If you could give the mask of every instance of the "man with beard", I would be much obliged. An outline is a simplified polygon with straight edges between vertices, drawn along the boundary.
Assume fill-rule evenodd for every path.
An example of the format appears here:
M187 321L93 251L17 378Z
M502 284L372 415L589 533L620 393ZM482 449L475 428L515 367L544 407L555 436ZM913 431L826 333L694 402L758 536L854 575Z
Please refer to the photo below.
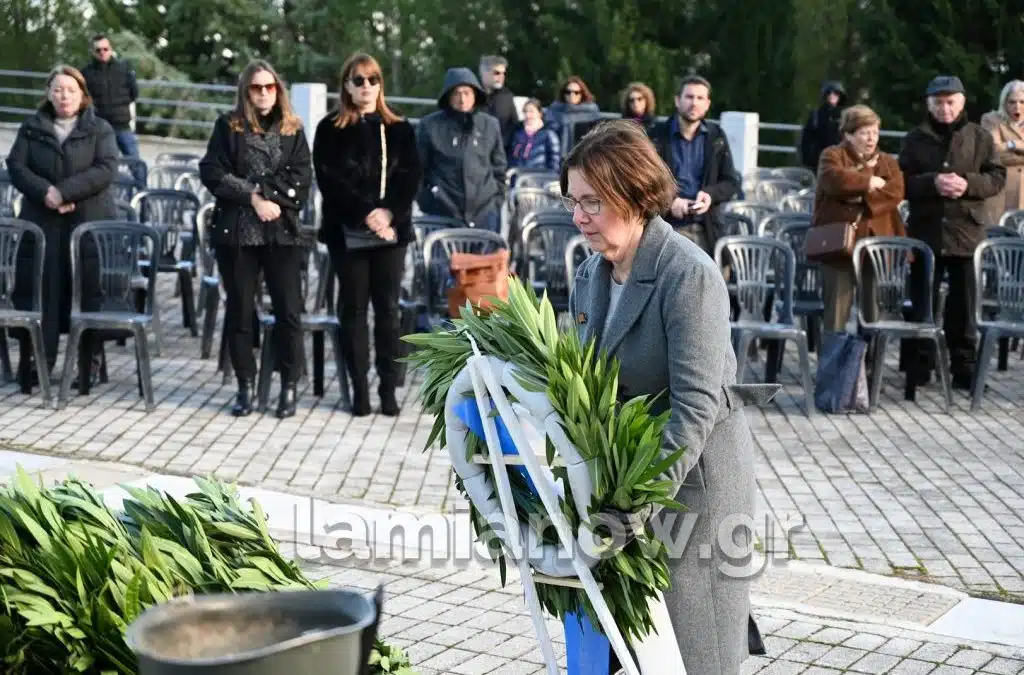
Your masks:
M717 206L735 197L740 190L741 180L735 169L728 141L722 128L715 122L705 119L711 104L711 84L704 78L694 74L683 78L679 94L674 98L678 114L654 127L651 137L662 158L673 172L677 182L678 192L665 219L679 232L692 240L710 255L719 234L715 213Z
M422 118L416 129L417 144L424 173L417 201L424 214L458 218L471 227L478 227L497 232L500 228L500 208L505 195L506 153L498 119L484 111L486 96L475 74L467 67L447 69L438 103L440 109Z
M507 88L506 83L508 60L502 56L488 55L480 59L479 70L481 81L487 97L487 111L499 120L501 129L505 149L510 148L512 136L516 129L519 119L513 92Z
M965 112L965 90L959 77L940 76L933 79L926 89L928 116L923 124L909 132L899 156L899 164L905 176L906 194L910 209L908 227L909 235L926 243L935 255L934 274L931 283L936 308L940 281L948 274L948 295L945 306L944 329L950 352L950 363L954 388L970 388L975 362L974 285L973 256L975 248L986 236L986 217L985 200L999 193L1005 185L1006 169L998 161L993 137L979 125L968 121ZM927 383L935 355L928 345L917 343L917 354L908 364L919 384ZM915 260L911 270L911 287L920 298L929 283L921 260ZM924 320L919 312L915 319Z
M839 144L842 140L839 128L840 116L847 97L842 84L837 81L827 81L822 85L820 106L811 113L803 129L800 142L801 162L816 174L820 157L825 148Z

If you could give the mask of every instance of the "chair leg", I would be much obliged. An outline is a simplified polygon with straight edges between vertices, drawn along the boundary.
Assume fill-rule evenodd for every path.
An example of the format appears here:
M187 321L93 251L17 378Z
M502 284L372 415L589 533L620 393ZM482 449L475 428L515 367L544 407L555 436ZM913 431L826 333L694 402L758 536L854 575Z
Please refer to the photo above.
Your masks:
M68 339L67 348L64 359L62 375L57 404L57 409L61 409L66 406L70 390L74 369L77 364L78 359L79 345L82 335L82 327L74 323L70 328Z
M134 330L136 351L137 371L145 404L146 412L150 412L155 408L147 332L143 326L136 326Z
M975 411L980 407L984 393L985 386L992 355L997 339L1001 348L1003 341L998 338L998 331L981 331L981 348L975 367L971 389L971 410Z
M749 351L749 347L753 338L749 332L741 331L737 339L737 351L736 355L737 363L737 384L741 384L745 373L747 362L747 355Z
M329 332L332 343L332 348L335 359L342 408L346 410L351 409L351 397L347 366L341 346L341 327L335 327L329 330Z
M0 328L0 384L6 384L15 380L9 353L6 328Z
M189 329L193 337L198 337L198 323L196 313L196 300L190 269L184 269L179 271L179 285L181 292L182 303L183 325Z
M273 330L273 326L267 326L260 352L261 357L258 378L257 392L258 410L261 413L266 411L268 407L271 387L274 369L274 359L272 334Z
M876 333L874 337L875 347L869 397L869 410L875 406L880 396L883 375L885 354L888 338L884 333Z
M325 349L324 333L321 331L316 331L312 333L313 381L314 396L323 398L325 389L324 383Z
M203 325L201 335L201 358L206 359L210 358L212 351L212 345L215 333L219 301L219 295L215 289L208 286L201 286L201 291L200 295L203 295L202 291L206 288L205 299L202 321Z
M1008 359L1010 347L1010 341L1009 337L1000 337L998 345L998 366L997 364L998 371L1003 372L1008 369Z
M944 333L939 329L934 339L936 346L936 355L935 368L943 387L946 403L946 412L951 411L953 406L952 379L950 368L950 357Z
M78 360L78 391L79 395L89 395L91 388L92 364L96 334L94 329L91 334L83 331L81 340L85 343L85 349L79 348Z
M812 416L815 410L814 399L814 390L813 377L811 372L809 356L809 348L807 336L806 335L796 338L800 360L801 375L805 397L805 412L808 417ZM784 348L785 343L780 341Z
M41 323L34 323L28 330L36 366L41 394L45 404L50 405L52 402L52 396L49 373L47 371L47 362L45 352Z

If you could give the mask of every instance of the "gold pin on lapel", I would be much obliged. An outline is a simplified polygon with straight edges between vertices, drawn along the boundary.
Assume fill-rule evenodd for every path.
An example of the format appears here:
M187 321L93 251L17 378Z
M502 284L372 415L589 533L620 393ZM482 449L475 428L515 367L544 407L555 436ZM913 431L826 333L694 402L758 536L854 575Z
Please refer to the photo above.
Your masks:
M584 325L587 321L587 317L586 313L582 312L580 312L577 317L577 323L580 325Z

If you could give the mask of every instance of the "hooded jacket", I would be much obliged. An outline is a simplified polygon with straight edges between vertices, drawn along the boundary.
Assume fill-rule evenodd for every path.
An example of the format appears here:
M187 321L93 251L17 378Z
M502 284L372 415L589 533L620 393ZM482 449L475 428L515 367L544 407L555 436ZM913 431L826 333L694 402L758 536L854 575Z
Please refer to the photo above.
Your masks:
M828 147L839 144L842 140L839 128L840 115L847 102L847 95L841 82L835 81L827 81L822 84L819 108L813 110L803 128L800 144L801 160L805 166L813 171L817 171L820 158L823 150ZM827 101L829 93L839 93L839 102L834 106Z
M506 154L499 122L495 117L483 111L486 101L486 96L475 74L469 68L451 68L446 72L438 102L439 110L422 118L416 129L417 145L423 169L423 180L417 199L420 209L426 214L456 217L471 225L482 223L489 213L498 211L505 195ZM451 91L459 86L470 86L477 93L474 109L467 113L452 110L448 100Z

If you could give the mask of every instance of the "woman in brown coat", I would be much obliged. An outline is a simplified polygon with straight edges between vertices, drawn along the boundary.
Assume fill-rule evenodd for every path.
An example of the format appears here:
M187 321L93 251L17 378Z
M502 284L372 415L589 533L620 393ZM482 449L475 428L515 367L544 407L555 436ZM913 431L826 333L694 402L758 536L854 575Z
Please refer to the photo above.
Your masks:
M999 160L1007 169L1007 177L1004 191L988 200L986 204L986 210L990 225L996 225L1005 211L1024 208L1024 136L1024 81L1012 80L1005 85L1000 94L998 109L982 116L981 125L992 134Z
M855 105L843 111L840 122L841 144L824 149L819 162L813 225L820 226L832 223L858 221L856 239L872 236L906 236L905 226L898 213L898 206L904 196L904 178L896 160L878 149L880 117L866 105ZM848 320L856 288L852 259L823 265L823 277L825 312L823 329L838 332L844 330ZM878 304L861 300L866 320L875 320ZM874 296L873 278L867 277L865 283L867 296Z

